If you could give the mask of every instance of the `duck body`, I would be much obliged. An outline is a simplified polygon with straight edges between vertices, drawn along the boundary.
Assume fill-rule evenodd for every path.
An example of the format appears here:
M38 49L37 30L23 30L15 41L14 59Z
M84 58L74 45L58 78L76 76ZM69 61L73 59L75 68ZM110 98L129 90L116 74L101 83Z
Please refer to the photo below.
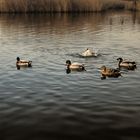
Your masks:
M82 54L81 52L81 56L84 57L92 57L97 56L97 54L91 50L87 48Z
M21 67L31 67L32 65L32 61L22 60L21 61L19 57L17 57L17 59L16 66Z
M117 77L121 76L121 74L119 70L118 69L114 69L108 68L104 66L102 66L101 69L101 71L100 71L103 77Z
M129 70L133 70L136 69L136 62L132 61L123 61L123 59L121 58L116 59L119 61L118 66L120 68L125 68Z
M79 71L84 71L85 69L84 65L80 63L76 62L72 63L70 62L72 61L68 60L67 59L66 64L68 70Z

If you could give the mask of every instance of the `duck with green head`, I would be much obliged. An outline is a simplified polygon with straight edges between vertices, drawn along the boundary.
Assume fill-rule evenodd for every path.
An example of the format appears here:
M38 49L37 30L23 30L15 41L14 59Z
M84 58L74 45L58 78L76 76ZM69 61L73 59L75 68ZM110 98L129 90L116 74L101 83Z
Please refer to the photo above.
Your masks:
M19 67L32 67L32 61L22 60L18 57L17 56L16 66Z
M71 63L71 61L69 60L66 61L67 70L78 71L84 71L85 69L84 65L77 62Z
M124 61L121 57L116 59L120 62L118 62L118 67L121 68L125 68L129 70L133 70L136 69L136 62L134 61Z

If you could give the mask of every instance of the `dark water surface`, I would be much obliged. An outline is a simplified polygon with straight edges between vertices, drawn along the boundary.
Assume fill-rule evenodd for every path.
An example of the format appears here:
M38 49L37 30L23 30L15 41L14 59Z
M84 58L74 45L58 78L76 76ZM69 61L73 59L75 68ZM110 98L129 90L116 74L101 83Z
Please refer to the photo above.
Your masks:
M118 12L111 12L103 14L77 15L56 14L54 15L0 15L0 103L0 140L46 140L63 139L67 140L78 139L89 140L87 139L98 140L110 139L115 140L140 140L140 50L140 13ZM117 57L122 57L126 59L137 61L137 69L134 71L123 71L123 77L115 78L109 78L101 81L99 69L103 65L110 67L117 67ZM73 72L66 75L65 66L65 61L68 59L85 64L86 72ZM33 61L33 67L28 69L22 68L17 71L15 64L17 55L24 59L29 59ZM95 49L101 54L95 58L82 58L77 55L87 48Z

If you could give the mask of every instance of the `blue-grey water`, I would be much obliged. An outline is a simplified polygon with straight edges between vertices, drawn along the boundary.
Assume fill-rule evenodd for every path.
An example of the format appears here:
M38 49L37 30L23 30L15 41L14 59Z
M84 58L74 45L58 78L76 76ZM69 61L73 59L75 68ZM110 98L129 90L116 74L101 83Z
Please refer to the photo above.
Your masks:
M9 14L0 15L0 140L52 140L56 139L61 140L70 140L75 139L86 140L90 139L95 140L102 140L106 139L119 140L140 140L140 50L140 13L122 12L109 12L102 14L76 14L32 15L7 15ZM122 77L116 78L107 78L101 81L101 75L98 69L103 65L113 68L117 68L117 57L123 57L124 59L136 61L137 65L137 69L133 71L122 71ZM82 72L72 72L67 75L65 63L68 58L73 62L79 62L85 65L86 71ZM17 71L16 64L16 57L18 56L23 59L32 60L33 64L32 68L22 68ZM89 48L98 51L98 57L88 58L83 58L77 55L86 49Z

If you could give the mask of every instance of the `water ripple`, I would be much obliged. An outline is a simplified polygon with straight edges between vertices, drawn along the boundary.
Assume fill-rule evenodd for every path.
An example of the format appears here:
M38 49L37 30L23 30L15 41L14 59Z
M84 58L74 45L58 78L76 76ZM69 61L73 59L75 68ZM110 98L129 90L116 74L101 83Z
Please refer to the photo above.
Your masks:
M1 46L0 51L0 130L0 139L6 139L23 140L28 139L33 140L60 139L108 139L120 140L119 139L140 139L139 130L140 104L139 85L140 75L139 71L140 53L139 41L140 33L139 23L137 17L135 24L132 21L132 16L130 12L122 13L113 13L99 14L93 14L84 16L80 15L73 19L71 16L67 15L57 16L53 18L49 15L27 16L23 15L12 17L5 15L0 15L0 42ZM137 62L137 69L134 71L122 71L122 77L116 78L108 78L102 81L99 69L102 65L115 68L119 65L116 60L119 56L125 59L134 60ZM85 65L86 71L82 72L72 72L67 75L65 63L68 58L73 62L79 62ZM19 70L16 69L16 56L33 61L33 68L22 68ZM79 57L79 54L88 47L94 50L99 50L100 55L98 57L86 58ZM123 18L125 18L123 26L119 20ZM112 25L109 20L112 17Z

